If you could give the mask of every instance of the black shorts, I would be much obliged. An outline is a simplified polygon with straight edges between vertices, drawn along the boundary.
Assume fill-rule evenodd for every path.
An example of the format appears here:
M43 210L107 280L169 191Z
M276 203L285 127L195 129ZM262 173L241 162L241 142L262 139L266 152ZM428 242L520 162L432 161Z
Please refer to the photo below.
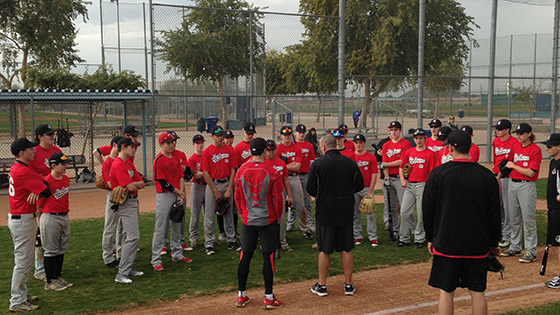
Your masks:
M434 255L432 268L429 281L429 285L443 290L446 292L454 292L457 287L466 288L474 292L482 292L486 291L488 258L478 259L456 258L451 258L438 255Z
M242 251L249 252L253 252L256 248L258 240L260 239L261 248L262 252L272 252L279 248L279 225L276 221L266 226L249 226L242 223L241 236L241 247Z
M547 233L547 244L551 244L553 246L560 246L560 209L549 209L547 214L548 218Z
M354 248L353 231L353 225L338 227L324 227L317 223L316 237L317 235L318 249L319 251L329 255L335 251L340 252L344 251L349 252Z

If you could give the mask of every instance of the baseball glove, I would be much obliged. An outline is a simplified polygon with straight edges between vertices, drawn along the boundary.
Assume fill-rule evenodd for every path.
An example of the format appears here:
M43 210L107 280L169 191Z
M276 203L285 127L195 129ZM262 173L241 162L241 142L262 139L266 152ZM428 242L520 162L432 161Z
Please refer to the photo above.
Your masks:
M503 177L508 177L512 169L506 167L506 164L510 161L508 160L503 160L499 163L498 168L500 172Z
M372 195L370 194L368 194L362 199L359 206L359 210L364 213L369 214L374 213L374 200Z
M229 199L221 199L216 201L216 208L215 210L218 215L222 215L226 212L229 207Z
M403 174L405 179L408 179L412 170L412 166L411 164L407 162L403 167Z
M172 222L181 223L185 214L185 209L183 205L179 200L178 200L173 203L170 214L169 218Z
M110 200L110 202L117 204L115 205L120 205L124 203L126 200L128 196L128 189L124 187L118 186L113 189Z
M183 178L185 182L188 181L190 181L193 177L193 172L190 167L187 166L184 172L183 173Z
M488 257L488 264L487 269L488 271L497 273L498 272L502 272L505 268L505 267L497 258L495 254L491 253L490 253Z
M98 176L100 177L97 177L95 184L98 188L105 190L110 190L110 189L106 184L104 181L102 176Z

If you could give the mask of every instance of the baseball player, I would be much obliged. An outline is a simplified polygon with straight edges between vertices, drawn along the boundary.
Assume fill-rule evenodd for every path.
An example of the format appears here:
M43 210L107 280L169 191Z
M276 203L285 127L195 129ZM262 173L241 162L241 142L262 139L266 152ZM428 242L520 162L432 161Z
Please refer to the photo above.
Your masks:
M431 151L436 152L442 149L443 149L443 145L441 141L437 139L439 130L442 128L442 122L438 119L434 119L430 121L429 125L431 132L431 137L426 140L426 147L431 150Z
M29 303L37 300L37 296L28 296L27 281L30 273L34 255L34 249L37 232L36 211L37 213L36 203L40 197L48 198L51 194L48 185L40 175L27 165L34 159L35 153L33 146L37 145L24 138L18 138L11 145L11 151L16 160L10 169L9 186L8 191L9 195L10 211L8 218L8 225L14 248L14 265L11 284L11 296L8 309L13 312L23 312L37 310L39 306Z
M547 244L552 247L556 247L557 254L560 261L560 251L558 248L560 245L560 165L560 134L551 134L545 142L540 142L546 146L547 155L552 158L549 167L549 171L547 185L547 201L548 215L547 238ZM545 285L554 289L560 288L560 274L549 281L545 282Z
M69 179L65 174L70 159L62 153L53 153L48 160L52 170L51 172L45 179L52 193L50 197L39 200L38 205L43 214L40 221L41 239L44 251L44 261L46 277L45 290L62 291L74 285L61 278L64 255L68 249L70 234L70 225L68 216L69 208L69 202L68 198L69 188Z
M361 200L367 195L373 195L378 173L377 160L375 156L365 150L365 144L366 140L364 134L356 134L353 139L355 145L354 160L357 164L361 172L364 182L364 188L354 194L355 199L354 206L354 234L355 244L358 245L362 244L363 240L361 214L359 207ZM368 238L372 247L378 247L378 239L376 221L374 213L370 214L365 214L367 222L367 230Z
M139 227L139 219L138 190L144 188L145 184L132 163L129 162L130 157L134 155L139 143L130 138L126 137L119 140L117 144L118 151L118 155L111 167L110 174L110 179L112 190L119 186L128 189L128 196L125 202L118 207L119 216L122 223L123 231L121 257L115 282L125 284L133 283L129 276L142 276L144 272L133 270L132 266L136 256L140 240Z
M54 145L54 135L55 131L49 124L42 124L35 128L35 141L39 142L37 146L34 148L36 152L34 159L29 163L29 167L36 171L41 177L45 178L51 171L48 160L51 154L56 153L61 153L60 149ZM35 249L35 267L34 278L45 282L46 278L43 262L44 258L44 252L42 246L37 246ZM40 213L38 213L38 222L40 222Z
M217 215L216 220L218 224L219 232L218 240L221 241L225 241L227 240L225 232L224 224L223 215ZM233 132L229 130L225 130L224 137L224 145L231 146L229 147L234 148L233 144L234 140L234 136ZM232 213L234 217L234 226L236 235L237 237L237 211L234 209Z
M202 169L207 186L205 193L205 212L204 227L206 255L212 255L216 253L213 248L215 239L214 232L215 211L217 202L223 199L229 200L229 206L224 215L224 224L227 241L228 242L227 249L239 251L242 248L236 243L232 211L233 183L236 161L234 151L230 146L224 145L223 141L224 129L220 126L216 126L211 129L210 133L214 143L209 146L203 151L202 158Z
M198 245L199 222L201 211L204 219L205 192L207 183L204 178L203 173L201 170L202 160L202 154L204 150L205 139L202 135L198 134L192 138L195 153L189 158L188 163L193 172L192 187L191 185L190 207L191 213L190 220L189 233L190 247L195 249Z
M234 140L234 135L232 131L230 130L226 130L224 134L224 144L229 146L233 148L234 148L233 144Z
M288 175L288 172L286 163L278 158L277 153L277 147L275 141L271 140L267 140L266 145L266 156L265 163L273 167L282 177L284 191L283 192L283 199L286 200L289 205L293 205L293 201L291 187ZM287 208L282 214L280 224L280 244L281 248L285 251L290 252L294 250L288 245L286 238L286 214Z
M116 258L120 258L121 250L120 238L121 236L119 232L122 231L122 226L118 227L120 225L118 212L111 209L112 203L110 202L112 190L108 190L107 194L104 225L102 241L102 257L107 267L112 268L118 267L120 261ZM118 154L117 142L124 137L120 136L115 136L110 143L112 148L111 153L105 160L102 165L102 177L105 184L111 189L110 174L111 167ZM113 249L115 249L116 256L113 255Z
M339 129L337 129L333 131L332 135L335 137L337 146L337 150L340 150L342 155L343 155L350 158L350 159L354 160L354 151L350 150L350 147L345 145L350 142L345 140L345 134Z
M151 263L155 271L161 271L165 269L162 264L161 253L166 241L166 237L170 222L169 218L172 207L175 201L179 201L183 204L185 200L184 183L182 167L180 160L173 153L176 143L176 138L168 132L163 132L158 138L161 151L156 157L153 164L153 168L156 191L156 208L155 225L152 244L152 258ZM170 243L172 260L176 262L180 261L188 264L193 260L182 255L183 250L180 236L182 222L171 222L171 239Z
M429 174L436 164L437 155L426 147L426 136L425 131L421 128L417 128L413 134L413 137L416 147L407 150L402 157L402 161L399 170L401 185L405 190L402 201L401 212L401 218L402 220L399 231L399 242L395 244L395 247L401 247L411 245L409 233L409 228L414 233L414 248L418 249L422 248L426 239L422 216L422 196L424 191L425 183ZM408 162L412 167L409 177L405 180L404 175L403 168ZM414 221L414 208L416 207L417 217ZM416 220L416 226L409 225Z
M96 159L101 163L103 163L103 156L105 156L110 155L112 147L110 146L102 146L93 151L93 154ZM138 136L142 133L133 125L129 125L124 128L124 137L130 138L134 140L134 142L138 142L137 140ZM130 161L133 165L134 163L134 155L130 157Z
M348 126L344 124L340 124L342 125L339 125L338 130L343 134L344 142L343 141L344 147L348 147L349 150L353 152L355 151L355 147L353 142L347 140L348 128Z
M512 169L508 186L508 197L510 220L512 232L511 235L511 244L508 250L502 251L501 256L520 256L522 247L521 243L522 233L521 227L523 222L523 229L525 248L525 254L518 260L523 263L529 263L537 260L537 229L535 216L537 196L536 185L542 159L541 149L534 143L535 137L532 131L532 127L526 123L520 123L515 130L519 143L514 145L507 159L509 160L505 167ZM502 178L499 174L497 178Z
M385 199L390 198L390 203L391 207L390 212L384 213L384 221L385 229L389 229L389 215L392 216L393 227L394 231L398 231L400 226L398 208L402 201L404 189L401 185L399 177L399 168L402 162L401 155L411 147L410 142L409 142L401 137L402 129L402 125L397 121L392 121L388 127L391 140L382 145L382 161L380 168L384 173L385 177L383 187L382 187Z
M452 160L453 158L451 154L447 145L447 138L450 133L451 133L452 129L451 127L445 126L438 131L438 140L441 141L444 146L443 149L439 150L440 151L435 152L437 156L436 165L437 166L444 164Z
M480 155L480 150L478 146L473 142L469 151L470 158L472 162L478 163ZM472 140L473 136L473 128L470 126L466 125L466 126L461 127L461 131L462 130L468 133L471 137Z
M281 128L280 134L282 141L277 147L277 157L286 161L293 200L293 206L291 211L295 211L295 217L299 217L299 226L305 238L309 240L313 239L308 223L307 213L305 210L305 206L303 196L303 188L298 173L301 167L302 159L301 149L292 142L292 129L286 125ZM288 221L286 231L291 233L295 228L295 219L291 223L288 214Z
M246 287L249 271L250 263L259 240L263 257L263 266L262 271L265 284L265 296L263 304L263 309L274 309L282 306L283 302L277 299L273 293L273 282L275 270L274 265L274 253L278 246L279 224L283 211L282 185L283 175L264 162L266 154L266 141L261 138L254 138L250 144L252 158L239 168L235 177L235 201L242 219L242 250L238 267L238 298L236 304L239 308L245 306L250 300L246 292Z
M295 140L294 144L299 147L300 147L302 155L302 163L300 169L298 173L302 187L306 187L307 185L309 168L311 164L315 161L315 156L314 149L312 144L304 140L306 133L306 126L302 124L298 124L295 129ZM305 210L306 210L308 222L308 227L309 225L311 231L315 232L316 228L314 224L311 198L306 189L303 189ZM295 216L288 220L295 222Z
M514 145L518 143L517 139L511 136L511 128L512 126L510 121L506 119L500 119L495 126L497 136L493 140L493 166L492 170L497 179L500 172L498 167L501 161L508 158ZM503 248L509 247L511 243L511 228L508 198L508 190L509 176L505 176L501 175L499 178L500 184L500 196L502 208L502 240L498 245Z

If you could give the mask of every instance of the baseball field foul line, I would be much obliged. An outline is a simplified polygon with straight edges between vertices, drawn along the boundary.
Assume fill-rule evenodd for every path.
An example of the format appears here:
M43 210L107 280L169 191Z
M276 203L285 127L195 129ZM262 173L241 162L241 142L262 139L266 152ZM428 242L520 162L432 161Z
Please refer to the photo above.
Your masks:
M417 309L434 306L438 304L438 301L429 302L423 303L401 307L369 313L363 314L364 315L375 315L390 314ZM510 293L519 291L528 290L545 286L544 283L539 283L535 284L517 287L487 292L486 292L485 296L491 296ZM471 299L470 295L454 298L455 303L456 302Z

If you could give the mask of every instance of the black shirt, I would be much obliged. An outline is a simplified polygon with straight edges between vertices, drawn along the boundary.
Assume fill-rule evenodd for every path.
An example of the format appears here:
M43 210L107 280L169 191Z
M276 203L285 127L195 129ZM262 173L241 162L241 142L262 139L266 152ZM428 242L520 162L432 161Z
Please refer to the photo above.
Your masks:
M560 202L557 201L558 191L558 179L560 168L560 159L558 160L552 159L549 166L549 171L547 185L547 191L546 195L547 201L547 205L548 209L560 209Z

